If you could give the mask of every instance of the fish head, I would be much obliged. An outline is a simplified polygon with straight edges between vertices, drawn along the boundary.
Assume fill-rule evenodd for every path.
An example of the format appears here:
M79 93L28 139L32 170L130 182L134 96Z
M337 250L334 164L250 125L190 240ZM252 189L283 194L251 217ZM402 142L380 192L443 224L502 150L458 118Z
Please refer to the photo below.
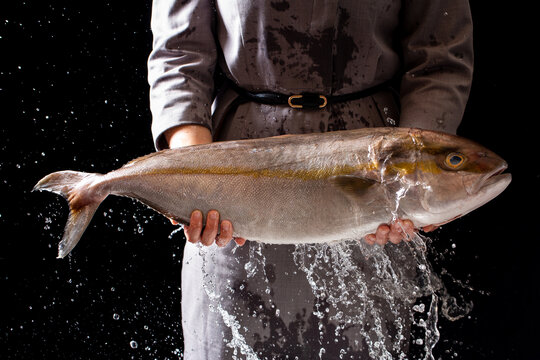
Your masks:
M509 167L506 161L490 150L472 141L458 136L437 132L430 131L414 130L407 135L412 139L407 140L403 153L407 153L409 166L413 169L405 172L398 182L401 189L405 188L407 195L402 207L404 212L412 218L417 227L429 225L440 225L460 217L478 208L496 197L505 190L511 181L511 175L503 172Z

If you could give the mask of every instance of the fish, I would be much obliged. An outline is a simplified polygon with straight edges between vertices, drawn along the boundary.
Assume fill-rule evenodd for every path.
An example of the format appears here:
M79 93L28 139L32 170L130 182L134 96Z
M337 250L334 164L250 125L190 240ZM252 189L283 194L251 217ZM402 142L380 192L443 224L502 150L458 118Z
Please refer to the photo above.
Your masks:
M70 210L63 237L58 246L58 258L64 258L75 247L100 204L110 195L133 198L180 224L188 224L192 211L196 209L205 213L213 209L218 210L222 219L231 220L235 235L254 241L272 244L326 243L361 238L376 231L379 225L402 219L411 220L416 228L450 222L478 208L499 195L511 183L511 174L503 172L509 167L505 160L483 146L462 137L441 132L410 128L383 127L219 142L158 151L136 159L118 169L105 174L90 173L67 170L51 173L36 183L34 190L54 192L67 199Z

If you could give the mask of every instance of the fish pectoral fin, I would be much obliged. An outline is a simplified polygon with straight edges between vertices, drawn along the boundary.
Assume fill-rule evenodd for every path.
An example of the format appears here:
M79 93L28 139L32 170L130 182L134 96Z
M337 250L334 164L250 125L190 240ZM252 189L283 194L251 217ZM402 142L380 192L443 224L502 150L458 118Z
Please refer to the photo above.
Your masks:
M346 192L355 196L362 196L374 185L380 183L377 181L358 176L352 175L338 175L330 178L331 183L332 182L339 188Z

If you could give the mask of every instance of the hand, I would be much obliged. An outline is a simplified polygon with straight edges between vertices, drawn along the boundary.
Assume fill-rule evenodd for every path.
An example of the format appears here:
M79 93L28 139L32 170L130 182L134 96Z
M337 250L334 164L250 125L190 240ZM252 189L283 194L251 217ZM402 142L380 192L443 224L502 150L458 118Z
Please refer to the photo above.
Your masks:
M403 240L410 241L411 237L415 232L416 230L411 220L403 220L399 219L391 224L381 224L377 229L375 234L369 234L364 237L365 242L370 245L377 244L383 246L389 241L394 244L398 244Z
M208 246L212 245L215 242L220 247L226 246L230 240L234 240L239 246L243 246L246 241L244 238L238 237L233 237L233 227L231 222L227 220L221 221L220 232L218 236L219 218L220 216L218 211L214 210L209 211L207 215L206 225L203 231L203 215L201 211L196 210L191 213L190 226L184 226L184 231L187 241L195 244L199 242L203 245Z
M377 229L375 234L369 234L364 237L365 242L370 245L377 244L383 246L389 241L394 244L398 244L403 240L410 241L412 236L418 231L410 220L405 220L400 219L390 224L381 224ZM422 228L423 232L430 232L438 228L438 225L429 225Z

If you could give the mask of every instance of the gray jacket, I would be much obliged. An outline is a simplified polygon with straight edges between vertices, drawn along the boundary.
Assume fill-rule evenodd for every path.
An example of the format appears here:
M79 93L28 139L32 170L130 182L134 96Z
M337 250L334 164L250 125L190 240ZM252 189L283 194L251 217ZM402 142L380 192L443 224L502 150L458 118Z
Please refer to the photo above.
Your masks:
M473 66L472 23L467 0L411 0L407 1L385 0L266 1L256 0L154 0L152 13L153 49L148 61L151 107L153 118L152 132L158 149L166 147L160 136L169 128L184 124L200 124L213 130L221 119L212 116L232 102L230 93L227 100L215 103L214 75L218 65L230 80L251 91L272 91L287 94L310 92L327 95L351 93L370 87L392 78L399 80L400 125L455 132L463 114L470 87Z

